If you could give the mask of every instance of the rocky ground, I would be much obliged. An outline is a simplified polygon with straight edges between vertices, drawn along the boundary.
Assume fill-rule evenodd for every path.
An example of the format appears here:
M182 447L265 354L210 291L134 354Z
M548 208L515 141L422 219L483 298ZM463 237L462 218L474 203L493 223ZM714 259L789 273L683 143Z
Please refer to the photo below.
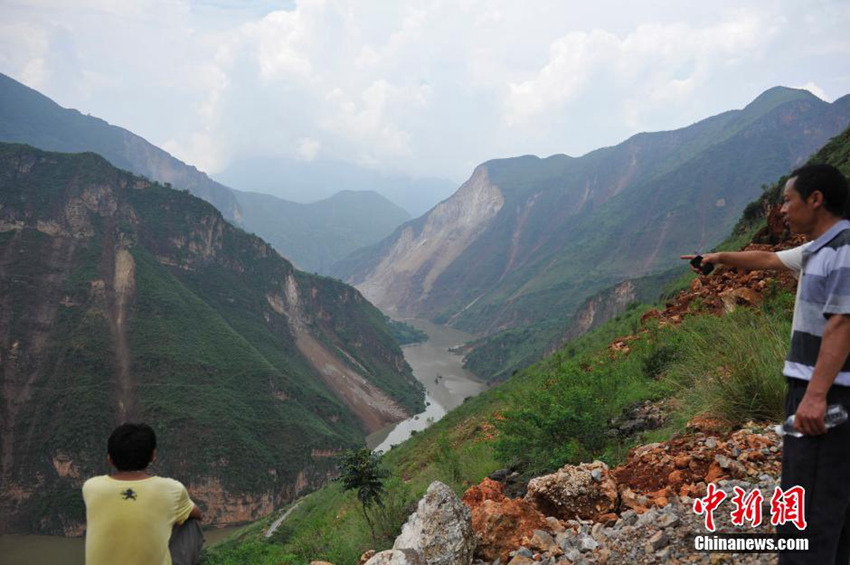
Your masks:
M465 494L464 502L472 506L472 522L478 541L476 556L478 563L525 565L537 562L550 564L749 563L774 563L776 554L731 554L699 552L694 549L694 535L711 533L705 527L705 518L694 511L694 499L705 497L708 483L712 483L726 493L727 499L713 512L716 532L771 533L769 500L777 484L781 457L780 438L770 429L754 425L723 436L700 421L685 433L668 441L635 448L622 466L609 470L600 462L565 467L554 474L532 480L524 499L500 499L500 484L488 479ZM758 488L763 495L762 522L758 528L733 526L731 520L736 485L748 493Z
M358 565L501 565L662 564L776 563L776 553L746 554L697 551L694 546L695 535L713 535L707 528L705 513L697 514L695 501L705 499L710 488L722 489L726 497L713 513L716 533L772 533L770 504L781 468L781 439L770 425L750 424L728 433L720 423L704 416L690 422L686 430L667 441L632 448L625 463L611 470L601 461L565 467L552 474L532 479L528 484L517 485L519 473L510 468L498 471L466 491L460 501L444 484L434 482L390 551L365 553ZM656 319L663 325L680 323L684 316L695 311L720 315L742 305L757 305L774 286L792 291L796 283L788 273L748 272L719 268L713 275L696 278L689 289L668 302L663 311L649 311L642 320ZM663 425L667 410L663 403L641 403L609 423L608 436L625 437ZM749 495L757 488L763 497L760 525L735 526L731 521L737 487ZM771 211L763 238L780 243L748 245L747 249L778 250L800 245L802 241L784 236L778 209ZM635 335L614 340L609 349L627 354Z
M712 512L716 533L772 533L770 503L780 470L781 440L770 426L751 424L733 432L722 433L718 423L707 418L697 418L680 434L667 441L633 448L624 464L611 470L602 462L566 466L556 472L529 480L524 496L512 498L505 495L505 485L511 483L511 470L500 470L466 491L461 499L439 481L432 484L396 540L392 550L365 553L358 565L551 565L665 564L776 563L776 554L744 554L697 551L694 546L695 535L713 535L706 527L705 514L695 512L695 501L706 498L710 484L726 493L726 499ZM747 494L760 489L762 522L756 527L746 521L742 527L731 523L736 486Z

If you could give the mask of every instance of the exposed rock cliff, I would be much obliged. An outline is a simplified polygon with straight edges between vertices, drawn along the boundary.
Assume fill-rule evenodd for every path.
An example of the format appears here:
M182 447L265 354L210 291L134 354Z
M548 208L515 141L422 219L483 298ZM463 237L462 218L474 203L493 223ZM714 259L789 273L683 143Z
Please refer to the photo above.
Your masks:
M488 226L504 205L504 198L499 189L490 182L485 167L479 167L453 197L439 204L420 222L405 225L394 237L392 245L375 268L362 278L355 276L352 281L368 299L387 312L400 315L416 314L427 300L436 281L444 272Z
M0 145L0 486L0 532L76 533L83 516L78 486L87 476L106 471L103 454L110 429L125 419L150 421L160 435L160 462L154 471L184 480L213 523L236 523L257 517L335 473L335 458L326 456L359 443L365 434L404 418L422 406L422 392L384 323L384 317L354 289L334 280L298 272L263 241L231 226L214 207L189 195L115 169L99 156L44 153L25 146Z
M557 155L544 159L529 156L490 161L479 166L457 193L424 216L404 225L382 243L356 253L340 263L335 271L388 311L427 317L484 335L539 324L568 320L587 298L626 279L661 273L678 264L678 255L712 247L728 233L746 205L759 194L759 188L803 161L850 122L850 96L828 104L806 92L780 88L766 92L742 110L727 112L676 131L640 134L614 147L600 149L579 158ZM599 317L586 309L584 324ZM587 303L593 311L601 304Z

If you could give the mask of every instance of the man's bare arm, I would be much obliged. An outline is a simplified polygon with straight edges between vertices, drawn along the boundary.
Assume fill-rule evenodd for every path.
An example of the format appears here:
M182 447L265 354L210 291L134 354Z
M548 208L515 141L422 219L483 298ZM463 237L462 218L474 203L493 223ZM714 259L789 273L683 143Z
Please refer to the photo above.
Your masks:
M785 265L779 258L776 253L768 251L742 251L738 252L728 252L708 253L702 254L702 258L703 263L719 264L751 270L784 270L788 268ZM694 258L694 255L683 255L679 258L689 260Z
M824 422L824 417L826 409L826 395L844 364L850 352L850 315L832 315L826 325L813 375L805 394L797 411L794 426L797 430L807 435L819 435L827 432Z
M190 513L188 518L193 518L198 520L202 520L203 516L203 514L200 508L196 505L195 505Z

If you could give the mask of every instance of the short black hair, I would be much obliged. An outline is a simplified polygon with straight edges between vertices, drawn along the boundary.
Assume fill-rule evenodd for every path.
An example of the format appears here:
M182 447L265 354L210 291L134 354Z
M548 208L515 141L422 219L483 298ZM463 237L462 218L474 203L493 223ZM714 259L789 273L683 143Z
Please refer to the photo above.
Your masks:
M823 194L825 210L840 218L846 217L848 209L849 192L847 179L836 167L826 164L810 164L797 169L791 173L790 178L796 179L794 183L794 188L805 201L814 191L819 191Z
M149 425L142 423L124 423L113 431L108 440L108 453L115 467L120 471L134 471L143 470L148 467L153 457L153 452L156 447L156 435L154 431Z

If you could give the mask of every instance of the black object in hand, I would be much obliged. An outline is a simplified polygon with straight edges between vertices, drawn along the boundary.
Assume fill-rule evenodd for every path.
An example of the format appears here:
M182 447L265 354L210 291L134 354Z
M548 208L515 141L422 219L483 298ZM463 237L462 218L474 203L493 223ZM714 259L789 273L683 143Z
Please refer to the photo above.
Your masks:
M714 264L710 263L702 264L703 256L701 255L697 255L689 262L693 267L699 270L703 275L707 275L711 273L714 268Z

